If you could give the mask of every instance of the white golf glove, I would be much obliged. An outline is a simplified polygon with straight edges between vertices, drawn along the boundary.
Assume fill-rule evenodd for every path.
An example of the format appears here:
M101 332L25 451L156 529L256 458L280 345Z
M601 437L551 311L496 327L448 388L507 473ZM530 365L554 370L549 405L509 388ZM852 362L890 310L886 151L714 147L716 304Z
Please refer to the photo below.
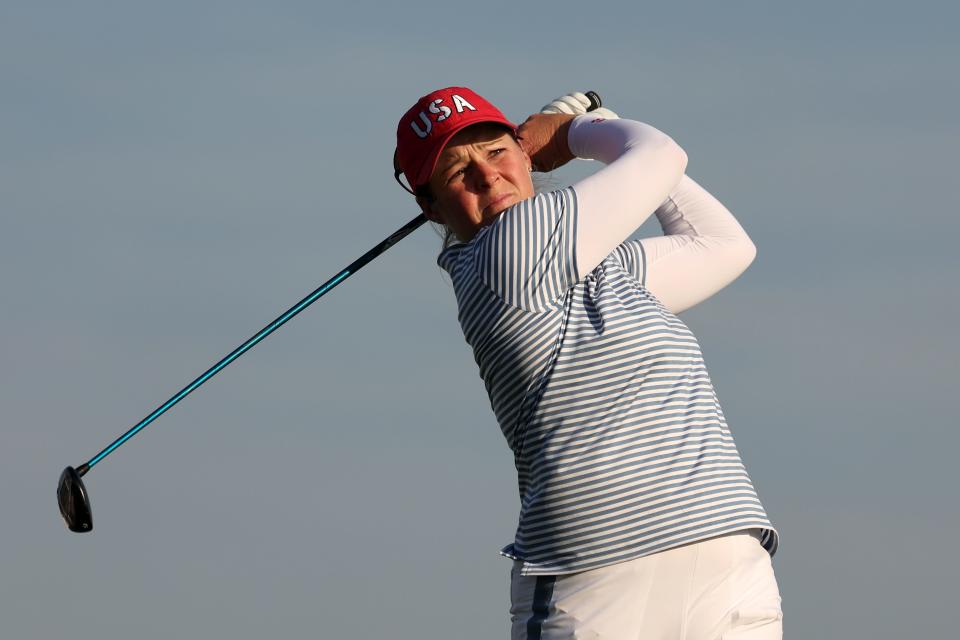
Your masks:
M583 92L571 92L569 94L556 98L541 109L541 113L554 114L581 115L586 113L590 105L590 100ZM620 117L616 113L611 110L604 107L601 107L589 113L608 119L617 119Z

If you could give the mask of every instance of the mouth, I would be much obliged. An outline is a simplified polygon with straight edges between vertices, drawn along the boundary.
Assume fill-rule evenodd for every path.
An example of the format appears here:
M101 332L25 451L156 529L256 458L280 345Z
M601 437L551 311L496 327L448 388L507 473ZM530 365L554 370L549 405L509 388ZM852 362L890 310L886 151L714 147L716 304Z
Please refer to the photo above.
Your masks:
M483 210L490 214L495 215L500 213L512 204L513 195L509 193L496 197L488 203Z

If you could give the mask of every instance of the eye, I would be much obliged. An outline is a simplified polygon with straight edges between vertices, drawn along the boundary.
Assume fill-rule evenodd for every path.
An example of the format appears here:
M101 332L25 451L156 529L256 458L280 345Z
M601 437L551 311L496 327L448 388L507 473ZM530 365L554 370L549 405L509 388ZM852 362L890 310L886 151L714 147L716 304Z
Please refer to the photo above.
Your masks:
M461 168L451 171L448 176L446 182L448 184L460 178L464 175L466 171L465 167L461 167Z
M503 148L497 148L490 150L489 154L491 157L499 155L505 152L506 148L501 147Z

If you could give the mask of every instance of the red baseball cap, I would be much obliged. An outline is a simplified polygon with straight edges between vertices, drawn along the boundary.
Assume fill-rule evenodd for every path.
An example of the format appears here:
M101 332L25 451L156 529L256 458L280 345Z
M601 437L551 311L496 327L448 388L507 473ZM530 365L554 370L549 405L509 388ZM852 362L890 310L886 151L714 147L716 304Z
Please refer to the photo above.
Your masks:
M471 125L484 122L499 123L515 131L517 127L503 115L501 111L477 93L465 87L450 87L434 91L422 97L403 116L398 124L395 169L398 182L400 171L404 174L410 187L414 191L420 186L428 183L440 155L448 141L458 132Z

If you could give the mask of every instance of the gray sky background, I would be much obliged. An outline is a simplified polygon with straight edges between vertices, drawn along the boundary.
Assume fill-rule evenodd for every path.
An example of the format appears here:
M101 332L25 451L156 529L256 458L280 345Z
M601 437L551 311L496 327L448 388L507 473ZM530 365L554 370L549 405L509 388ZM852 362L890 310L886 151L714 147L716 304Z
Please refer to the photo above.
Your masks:
M0 634L5 638L489 638L506 637L509 563L496 550L511 539L518 507L513 465L456 322L453 292L434 262L440 239L423 228L236 363L107 459L85 478L93 500L95 531L82 537L64 530L54 502L59 470L85 461L244 339L417 213L390 176L396 121L417 96L448 83L472 86L518 120L569 89L596 89L620 115L648 121L674 136L690 155L689 172L733 210L758 244L759 258L740 281L683 317L697 333L741 452L784 542L775 561L784 601L787 637L862 639L955 636L960 519L954 469L959 440L954 398L960 378L957 156L960 104L956 4L869 2L675 4L648 9L628 2L467 5L416 1L393 5L365 2L334 8L307 2L2 2L0 8L0 434L3 527L0 557ZM553 176L564 183L589 169L581 165Z

